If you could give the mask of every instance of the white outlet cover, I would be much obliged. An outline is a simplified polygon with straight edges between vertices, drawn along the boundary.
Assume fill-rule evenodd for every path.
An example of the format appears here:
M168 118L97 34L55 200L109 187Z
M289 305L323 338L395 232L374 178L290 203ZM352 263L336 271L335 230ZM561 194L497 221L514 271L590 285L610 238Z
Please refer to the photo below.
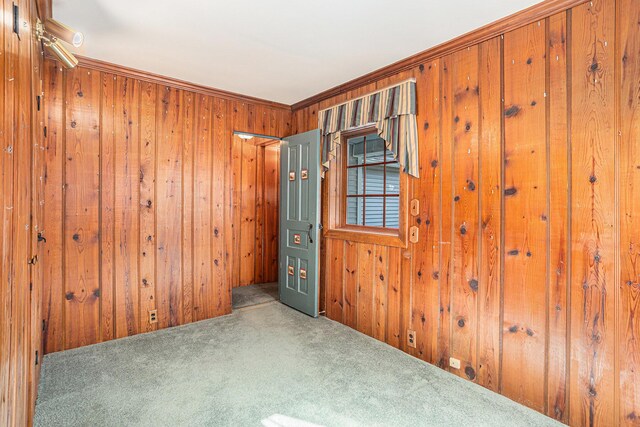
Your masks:
M456 359L457 358L450 357L450 359L449 363L450 367L457 369L460 369L460 360Z

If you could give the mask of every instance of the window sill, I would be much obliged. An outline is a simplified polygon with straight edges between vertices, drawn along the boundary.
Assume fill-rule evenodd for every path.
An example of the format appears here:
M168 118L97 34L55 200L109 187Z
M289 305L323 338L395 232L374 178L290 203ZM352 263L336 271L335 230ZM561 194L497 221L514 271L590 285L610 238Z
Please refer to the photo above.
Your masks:
M344 227L340 228L326 229L322 237L364 243L375 244L385 246L394 247L407 248L407 242L405 237L404 239L400 230L369 229L357 227Z

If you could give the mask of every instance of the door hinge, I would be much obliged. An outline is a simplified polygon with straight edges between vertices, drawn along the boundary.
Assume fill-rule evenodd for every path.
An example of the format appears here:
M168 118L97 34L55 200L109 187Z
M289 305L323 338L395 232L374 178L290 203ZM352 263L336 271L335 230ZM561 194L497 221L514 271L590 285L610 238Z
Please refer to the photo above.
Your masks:
M43 129L44 136L46 139L47 135L47 126L44 126Z
M37 95L37 111L40 111L41 109L41 96L39 95Z
M33 265L35 265L38 261L38 256L36 255L32 257L28 262L28 264Z
M39 354L38 350L36 350L35 355L35 365L38 365L39 363Z
M42 331L44 332L46 328L46 323L44 319L42 321Z
M33 284L31 283L30 282L29 287L30 292L32 292L33 288Z

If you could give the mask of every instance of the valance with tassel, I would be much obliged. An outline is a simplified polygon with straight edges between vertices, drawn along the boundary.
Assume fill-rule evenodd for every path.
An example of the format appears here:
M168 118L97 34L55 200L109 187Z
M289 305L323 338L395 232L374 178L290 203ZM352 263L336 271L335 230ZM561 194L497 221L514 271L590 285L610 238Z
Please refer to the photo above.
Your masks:
M391 151L405 172L415 177L419 177L418 151L418 137L416 117L416 84L413 79L399 84L332 107L319 112L319 127L321 132L322 146L322 165L326 171L329 167L331 160L335 159L341 141L340 132L370 124L374 124L380 137L386 142L387 149Z

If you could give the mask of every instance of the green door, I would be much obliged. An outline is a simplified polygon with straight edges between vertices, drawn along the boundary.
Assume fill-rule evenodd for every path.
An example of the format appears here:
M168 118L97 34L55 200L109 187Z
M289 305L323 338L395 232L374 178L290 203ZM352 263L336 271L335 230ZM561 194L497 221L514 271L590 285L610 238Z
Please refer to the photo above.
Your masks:
M286 138L281 144L280 155L280 227L279 260L279 295L282 302L295 309L314 317L318 316L319 223L320 219L320 134L318 129Z

